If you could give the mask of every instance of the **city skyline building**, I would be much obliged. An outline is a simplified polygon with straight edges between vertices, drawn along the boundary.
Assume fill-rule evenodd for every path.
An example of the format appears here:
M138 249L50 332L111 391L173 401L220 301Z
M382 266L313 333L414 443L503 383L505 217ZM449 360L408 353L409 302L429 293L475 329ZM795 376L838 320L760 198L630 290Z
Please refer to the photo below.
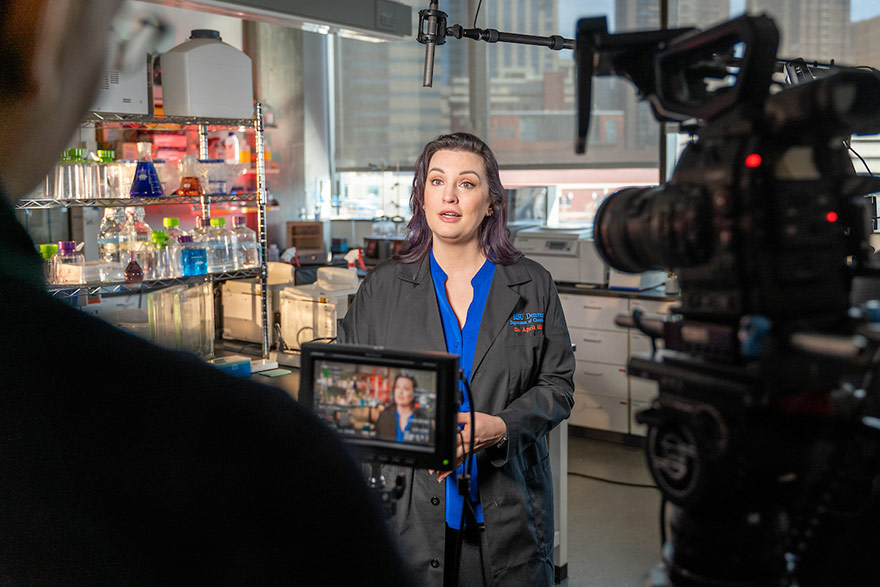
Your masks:
M778 56L783 59L802 58L808 61L849 63L852 58L850 11L850 0L746 0L746 11L751 14L766 13L774 19L780 32L780 40Z

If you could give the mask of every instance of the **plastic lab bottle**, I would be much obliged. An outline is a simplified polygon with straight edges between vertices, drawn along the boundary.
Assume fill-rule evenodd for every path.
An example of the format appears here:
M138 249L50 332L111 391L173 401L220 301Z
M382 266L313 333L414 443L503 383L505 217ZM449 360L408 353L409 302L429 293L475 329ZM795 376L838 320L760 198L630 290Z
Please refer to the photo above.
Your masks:
M204 238L206 231L207 225L210 223L205 218L201 216L196 216L194 227L191 232L194 242L201 238Z
M190 276L203 275L207 273L207 254L204 245L200 242L196 242L192 235L183 235L179 237L179 242L181 246L181 266L183 276Z
M167 279L182 276L180 252L180 244L177 239L173 239L169 238L164 230L157 230L152 232L153 243L156 249L155 264L155 278L160 279Z
M236 238L226 225L224 218L212 218L204 239L207 252L207 268L210 273L233 271L237 269Z
M175 217L165 217L163 220L163 226L169 239L178 242L178 238L186 233L180 228L179 222L179 218Z
M142 207L135 207L133 215L133 221L132 225L136 243L138 244L151 242L152 238L152 231L145 219L145 209Z
M235 132L229 132L223 142L224 148L224 159L227 164L239 164L240 152L239 140Z
M168 238L164 230L152 230L151 237L154 253L152 279L166 279L170 277L170 270L169 261L167 253L167 242Z
M55 276L54 283L60 284L64 284L68 283L75 284L83 283L84 265L85 263L84 256L76 251L76 242L72 241L58 241L58 251L53 257Z
M122 264L123 257L120 256L120 237L124 224L120 215L120 208L105 208L98 235L99 259L103 264L100 269L100 281L113 281L122 279L124 268Z
M238 268L241 269L256 267L260 265L260 251L255 231L249 229L246 225L246 216L236 216L233 220L233 233L236 239L236 252Z
M280 258L279 250L277 244L273 243L269 245L267 252L267 261L272 262L278 262Z
M41 244L39 247L40 253L44 261L44 276L48 284L54 283L55 277L53 256L58 252L58 246L55 244Z

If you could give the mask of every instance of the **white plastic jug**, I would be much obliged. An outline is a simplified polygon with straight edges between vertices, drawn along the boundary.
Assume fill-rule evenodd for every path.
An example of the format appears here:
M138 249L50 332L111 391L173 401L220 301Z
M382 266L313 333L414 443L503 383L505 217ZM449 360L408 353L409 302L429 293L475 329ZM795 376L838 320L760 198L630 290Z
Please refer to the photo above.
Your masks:
M253 96L252 61L246 54L223 42L217 30L197 29L192 31L190 39L172 49L161 56L163 104L164 114L171 116L188 116L243 119L254 117Z

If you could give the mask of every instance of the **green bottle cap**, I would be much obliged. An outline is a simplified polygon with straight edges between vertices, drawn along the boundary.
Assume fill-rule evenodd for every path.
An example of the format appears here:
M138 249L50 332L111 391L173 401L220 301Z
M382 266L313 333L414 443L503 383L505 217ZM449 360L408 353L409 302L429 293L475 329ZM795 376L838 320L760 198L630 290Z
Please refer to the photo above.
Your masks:
M163 225L167 228L173 227L179 225L179 219L176 217L167 217L163 218Z
M151 233L151 240L155 243L162 241L167 241L168 237L165 230L152 230Z
M58 246L55 244L40 244L39 249L40 253L44 260L48 260L52 258L52 256L56 254L58 250Z
M223 218L211 218L210 221L210 225L213 226L225 226L225 219Z
M86 151L84 148L73 148L69 150L71 160L76 161L80 161L84 160L84 156Z
M111 150L97 150L96 153L101 163L110 163L114 162L115 158L115 151Z

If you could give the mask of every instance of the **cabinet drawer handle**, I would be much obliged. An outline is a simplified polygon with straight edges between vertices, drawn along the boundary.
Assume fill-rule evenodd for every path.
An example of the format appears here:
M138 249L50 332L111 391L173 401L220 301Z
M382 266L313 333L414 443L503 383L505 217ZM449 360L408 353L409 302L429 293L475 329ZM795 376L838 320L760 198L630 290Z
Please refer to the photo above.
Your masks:
M584 338L583 341L585 342L596 343L600 343L603 341L600 339L590 339Z
M604 308L600 306L591 306L585 305L584 304L583 309L590 310L601 310Z
M591 372L584 371L583 374L589 376L600 377L604 374L601 373Z

